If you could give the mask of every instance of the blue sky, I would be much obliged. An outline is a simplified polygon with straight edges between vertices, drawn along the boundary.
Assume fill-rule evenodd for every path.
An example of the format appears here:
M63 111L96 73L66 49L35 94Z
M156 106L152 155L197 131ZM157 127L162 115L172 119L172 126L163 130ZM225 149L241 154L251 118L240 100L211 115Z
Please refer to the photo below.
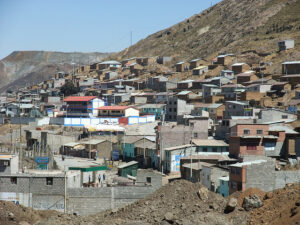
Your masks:
M0 60L15 50L43 50L47 51L80 52L113 52L122 50L130 45L130 33L132 30L133 36L133 44L153 33L173 25L219 2L219 0L126 0L61 0L0 0Z

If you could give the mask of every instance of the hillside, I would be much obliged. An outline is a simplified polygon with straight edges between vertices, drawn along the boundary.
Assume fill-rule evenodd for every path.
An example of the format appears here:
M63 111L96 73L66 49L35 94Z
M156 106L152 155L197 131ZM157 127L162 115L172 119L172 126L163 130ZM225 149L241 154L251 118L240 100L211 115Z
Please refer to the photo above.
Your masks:
M109 55L108 53L67 53L59 52L37 51L15 51L0 61L0 93L8 88L12 88L20 86L22 87L26 84L28 85L34 83L40 82L48 79L54 75L56 71L70 71L74 65L70 64L73 62L77 65L87 64L95 62L99 62Z
M175 57L175 60L185 60L202 57L203 58L214 57L220 52L228 52L238 54L244 51L253 50L259 53L272 53L277 51L277 41L281 39L290 38L294 38L296 47L295 51L300 51L300 0L224 0L218 4L171 27L153 34L134 45L115 55L116 58L127 58L137 56L145 56L162 55ZM298 56L291 55L287 58L293 59Z

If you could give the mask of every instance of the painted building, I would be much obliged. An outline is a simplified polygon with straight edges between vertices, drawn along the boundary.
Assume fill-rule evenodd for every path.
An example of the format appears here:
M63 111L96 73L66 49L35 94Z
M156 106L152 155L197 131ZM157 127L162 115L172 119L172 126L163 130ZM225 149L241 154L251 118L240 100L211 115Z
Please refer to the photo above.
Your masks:
M103 117L107 116L108 117L124 117L139 116L139 110L133 107L129 106L103 106L96 109L99 111L98 116Z
M72 96L65 98L64 101L66 104L65 109L66 107L66 117L94 117L98 116L98 108L105 105L106 103L101 99L95 96Z

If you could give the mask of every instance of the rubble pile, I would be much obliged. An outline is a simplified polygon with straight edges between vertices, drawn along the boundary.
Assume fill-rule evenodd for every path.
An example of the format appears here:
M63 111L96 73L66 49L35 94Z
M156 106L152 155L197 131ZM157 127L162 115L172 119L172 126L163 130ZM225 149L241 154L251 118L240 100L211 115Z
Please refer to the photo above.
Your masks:
M64 224L73 225L85 225L112 224L125 225L160 224L164 225L173 224L183 225L196 224L221 224L248 224L252 225L257 224L299 224L300 218L300 185L290 185L283 189L277 190L273 192L265 193L258 189L251 189L247 190L243 193L233 195L226 199L219 195L211 192L199 184L194 184L184 180L177 180L163 187L146 198L124 207L117 209L109 210L95 215L85 216L64 214L52 211L37 211L8 202L0 202L0 224L10 225L21 224L26 225L30 224L41 225L60 225ZM241 207L239 200L243 198L241 205L247 203L247 210Z

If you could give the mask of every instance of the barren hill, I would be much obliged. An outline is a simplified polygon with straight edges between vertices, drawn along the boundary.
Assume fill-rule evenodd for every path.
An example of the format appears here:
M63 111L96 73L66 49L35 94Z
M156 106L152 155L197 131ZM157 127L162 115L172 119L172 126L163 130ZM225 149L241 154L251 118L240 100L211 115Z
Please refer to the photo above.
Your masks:
M219 52L227 52L239 54L244 51L253 50L259 53L264 53L277 52L277 40L288 38L295 38L298 52L300 48L300 0L224 0L218 4L171 27L153 34L135 44L114 56L118 58L124 58L138 56L148 56L159 55L172 56L179 60L186 60L201 57L215 56Z
M108 53L76 53L78 52L72 53L54 52L44 51L15 51L0 61L0 93L7 88L12 88L18 86L22 86L46 80L53 76L56 71L68 71L72 69L72 63L76 63L76 66L100 61L109 55Z

